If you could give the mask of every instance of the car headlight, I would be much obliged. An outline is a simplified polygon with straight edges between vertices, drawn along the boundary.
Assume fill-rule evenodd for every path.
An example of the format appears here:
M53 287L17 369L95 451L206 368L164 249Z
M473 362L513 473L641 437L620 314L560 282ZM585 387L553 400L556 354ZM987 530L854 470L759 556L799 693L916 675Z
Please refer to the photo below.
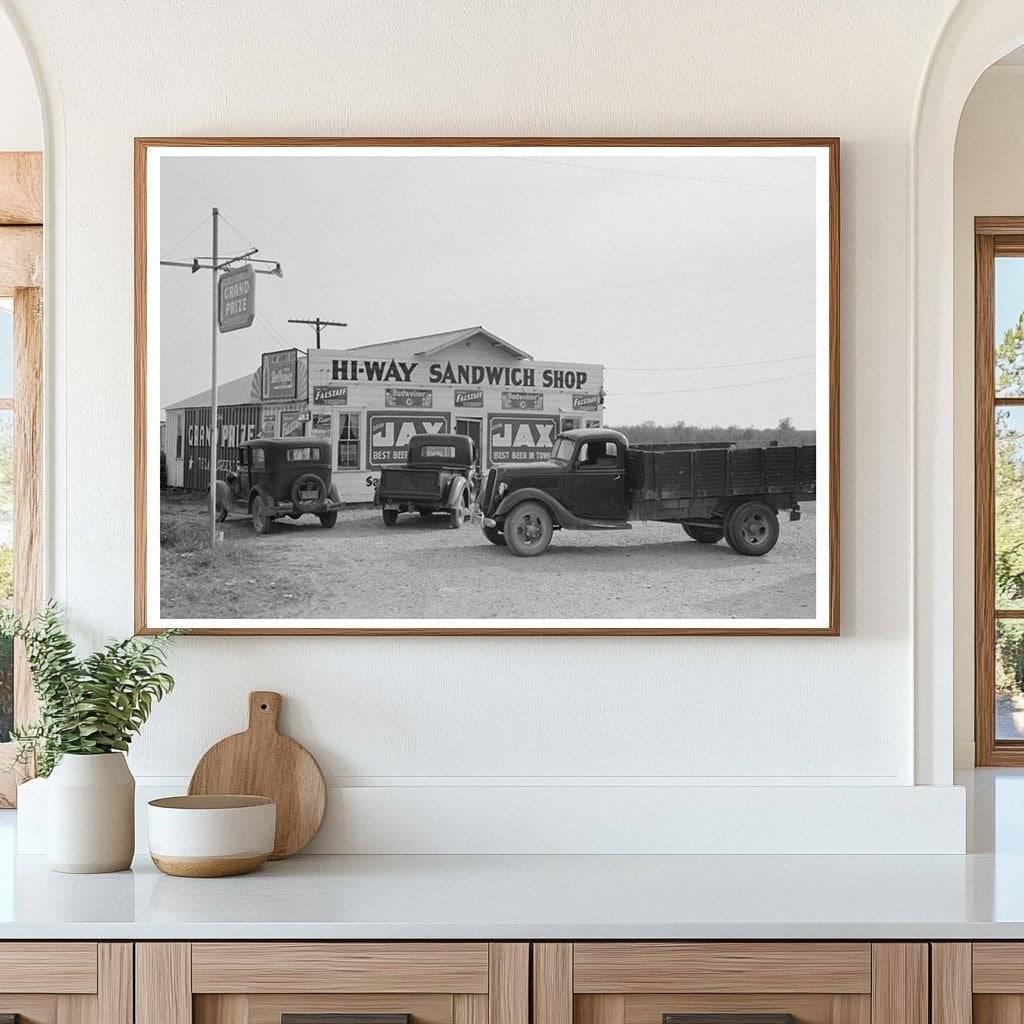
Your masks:
M508 485L507 482L502 482L498 485L497 492L497 496L500 498L504 496L508 489Z

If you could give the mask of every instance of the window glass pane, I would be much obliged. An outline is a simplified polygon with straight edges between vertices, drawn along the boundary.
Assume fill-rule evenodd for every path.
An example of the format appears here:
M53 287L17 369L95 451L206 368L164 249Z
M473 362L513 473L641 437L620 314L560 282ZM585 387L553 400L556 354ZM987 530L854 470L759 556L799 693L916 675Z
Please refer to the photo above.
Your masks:
M1024 257L997 257L995 261L995 303L994 308L995 346L995 388L997 396L1008 397L1024 397Z
M1010 609L1024 608L1024 406L996 408L995 433L995 608Z
M996 621L996 657L995 661L996 705L995 712L997 740L1024 740L1024 622L1013 619L1001 619Z
M0 606L9 610L13 601L13 411L0 409ZM0 742L7 741L13 722L13 646L10 640L0 637Z

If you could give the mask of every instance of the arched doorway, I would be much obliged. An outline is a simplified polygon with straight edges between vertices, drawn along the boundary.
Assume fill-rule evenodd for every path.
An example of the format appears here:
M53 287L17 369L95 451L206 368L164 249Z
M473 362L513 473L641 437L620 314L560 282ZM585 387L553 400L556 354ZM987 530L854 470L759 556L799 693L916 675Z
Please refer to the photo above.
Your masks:
M955 520L953 390L954 340L953 214L954 202L953 160L957 131L964 105L980 75L998 58L1024 41L1024 8L1015 0L962 0L952 10L941 31L922 80L911 141L911 180L913 192L909 230L914 268L909 323L914 345L915 381L915 546L914 557L915 779L920 784L950 784L953 771L954 610L954 524Z

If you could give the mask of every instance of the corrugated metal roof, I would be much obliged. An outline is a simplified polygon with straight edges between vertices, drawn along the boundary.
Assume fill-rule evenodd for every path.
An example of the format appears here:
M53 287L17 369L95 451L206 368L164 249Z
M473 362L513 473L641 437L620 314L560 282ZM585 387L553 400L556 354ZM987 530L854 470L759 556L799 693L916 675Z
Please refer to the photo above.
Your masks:
M252 372L218 386L218 403L222 405L249 404L253 402L252 392L254 376ZM167 406L167 410L209 406L211 397L211 388L190 397L178 401Z

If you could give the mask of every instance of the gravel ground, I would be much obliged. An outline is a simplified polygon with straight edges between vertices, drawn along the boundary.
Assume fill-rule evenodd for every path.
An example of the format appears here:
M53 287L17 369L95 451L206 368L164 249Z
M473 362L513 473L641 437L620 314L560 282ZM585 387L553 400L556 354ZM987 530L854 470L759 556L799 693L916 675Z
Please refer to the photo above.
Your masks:
M314 517L277 523L269 536L256 537L248 519L232 519L223 524L225 540L213 560L202 545L205 504L201 497L165 491L161 512L161 614L168 618L726 618L806 618L814 615L815 504L807 503L800 523L783 516L779 543L766 557L743 557L724 544L705 545L689 540L677 524L637 523L632 531L596 532L558 531L546 554L525 560L490 544L472 523L453 531L443 516L402 515L394 529L384 528L379 510L357 505L343 511L334 530L324 530Z

